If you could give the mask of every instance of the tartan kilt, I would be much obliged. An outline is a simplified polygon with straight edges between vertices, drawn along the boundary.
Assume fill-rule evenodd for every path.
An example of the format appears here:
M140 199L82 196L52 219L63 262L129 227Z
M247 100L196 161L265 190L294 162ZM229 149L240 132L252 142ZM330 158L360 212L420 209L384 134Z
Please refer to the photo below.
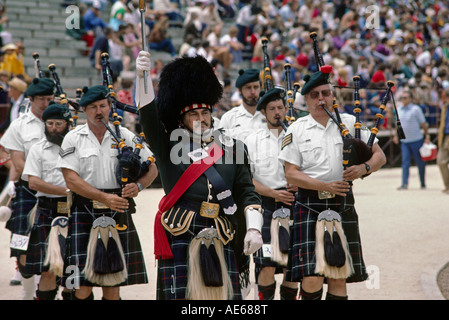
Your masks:
M31 231L30 225L28 219L28 214L33 208L37 202L36 191L29 189L27 182L21 180L15 183L15 189L16 195L11 201L11 207L12 213L11 217L6 224L6 228L14 234L27 235ZM10 255L12 258L14 256L17 257L26 253L24 251L15 249L10 249Z
M45 208L38 205L33 226L30 235L29 243L26 255L26 262L25 273L30 274L40 274L49 270L49 266L43 266L46 255L48 243L48 237L50 233L52 220L57 216L51 209Z
M62 285L69 288L81 286L100 286L87 281L82 272L86 264L87 250L91 228L95 219L103 215L114 217L116 212L108 209L96 210L91 210L84 204L78 203L74 203L71 208L68 226L68 233L66 241L66 251L64 265L64 272L62 281ZM148 283L148 281L144 259L137 231L132 220L132 214L126 214L123 222L127 225L127 229L122 231L118 230L119 237L123 248L128 276L126 280L117 286L124 286L128 285Z
M262 200L262 206L264 210L263 216L264 218L264 222L262 228L262 238L264 244L271 244L271 231L272 215L274 211L282 207L291 209L291 207L286 205L281 202L277 202L272 198L261 196ZM263 267L276 267L275 274L282 273L284 267L273 261L268 257L263 257L263 249L261 248L253 254L253 260L255 264L255 269L256 283L258 278L258 275Z
M193 217L188 231L178 236L174 236L170 233L166 231L169 244L173 254L173 259L159 259L157 270L157 300L173 300L186 299L186 291L188 279L188 254L190 242L199 232L205 228L215 227L215 223L214 219L202 217L199 213L195 213ZM233 300L242 300L239 282L239 275L234 250L232 245L236 237L226 245L223 244L224 256L228 271L232 284L234 295ZM193 207L188 200L189 205L184 205L188 202L183 199L184 203L175 205L183 208L199 212L196 206Z
M348 243L354 269L354 273L346 279L346 283L365 281L368 277L363 259L361 241L359 233L358 218L354 205L354 198L352 194L348 194L345 198L345 211L341 214L341 203L342 197L337 196L332 199L319 200L317 196L310 196L299 190L293 210L293 226L291 230L289 257L287 266L286 275L288 281L296 282L301 281L303 277L310 276L320 276L315 271L316 260L315 253L315 231L318 214L328 208L340 213L342 217L342 226ZM307 209L305 206L313 209L314 211Z

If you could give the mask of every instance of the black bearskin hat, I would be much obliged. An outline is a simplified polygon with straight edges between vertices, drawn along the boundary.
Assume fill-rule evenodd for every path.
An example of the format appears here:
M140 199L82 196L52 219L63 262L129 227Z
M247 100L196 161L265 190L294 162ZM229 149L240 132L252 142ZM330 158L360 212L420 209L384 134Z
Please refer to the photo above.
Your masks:
M181 117L181 110L187 106L195 104L206 104L212 107L222 98L223 88L216 76L210 63L202 56L188 57L178 58L164 66L160 76L157 98L158 111L160 120L164 125L167 132L170 132L177 128Z

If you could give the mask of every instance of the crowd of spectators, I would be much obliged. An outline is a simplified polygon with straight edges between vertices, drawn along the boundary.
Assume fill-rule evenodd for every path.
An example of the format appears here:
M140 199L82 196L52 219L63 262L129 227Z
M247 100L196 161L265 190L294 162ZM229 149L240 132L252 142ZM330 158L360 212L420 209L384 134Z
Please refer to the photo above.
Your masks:
M395 84L394 90L396 95L405 90L413 91L416 104L422 108L430 126L436 126L444 89L449 87L448 47L449 31L449 8L444 1L338 1L286 0L282 1L262 0L227 1L215 0L147 0L146 19L149 50L169 52L171 56L203 54L209 61L216 63L222 81L230 82L229 70L250 67L261 67L263 59L260 37L269 38L268 52L271 59L273 76L276 85L284 85L283 65L289 62L292 66L292 83L300 82L305 74L315 71L317 67L309 34L313 31L317 32L320 40L320 49L323 54L325 63L333 65L333 84L352 87L354 74L359 76L361 88L360 94L363 109L362 118L367 121L375 116L381 101L386 82L391 79ZM108 6L108 0L82 0L88 7L84 16L86 29L97 38L108 28L112 28L117 36L115 42L122 46L123 56L130 56L131 67L140 46L140 21L138 1L115 0L110 2L109 24L100 18ZM341 111L351 113L353 108L353 90L338 88L336 92ZM182 45L175 45L170 37L169 28L175 28L183 37ZM231 104L227 109L239 103L238 97L226 100ZM122 25L127 25L126 33L119 31ZM223 110L217 110L216 115L221 115ZM388 118L382 124L388 126ZM127 65L125 57L123 68Z
M317 32L325 63L333 66L332 82L340 87L352 86L354 74L360 77L362 112L362 119L369 122L378 111L386 81L393 80L395 97L405 90L413 92L414 103L421 107L430 127L436 127L444 95L444 89L449 88L449 8L446 1L372 1L282 0L146 0L145 23L148 47L152 51L166 51L172 56L203 54L215 67L223 83L231 83L229 97L225 98L229 105L220 104L224 109L216 111L217 117L230 108L239 104L238 94L233 86L232 71L247 67L262 68L263 54L260 38L265 37L269 38L268 49L275 85L284 85L283 64L291 63L291 81L300 83L304 75L315 71L317 67L309 34L313 31ZM74 38L86 41L92 67L101 70L95 55L104 51L109 52L116 76L129 71L133 71L135 59L141 47L141 20L138 0L77 0L82 18L80 29L68 29L67 33ZM353 89L335 88L341 112L353 112ZM10 47L20 63L19 44L2 43L4 49L0 53L1 70L8 70ZM183 43L174 42L170 34L180 34ZM0 27L7 19L5 12L0 10ZM8 32L2 28L0 34L8 42ZM382 123L385 128L394 122L386 118ZM169 59L157 61L159 70ZM302 98L298 95L297 103L302 104ZM158 72L153 75L156 85Z

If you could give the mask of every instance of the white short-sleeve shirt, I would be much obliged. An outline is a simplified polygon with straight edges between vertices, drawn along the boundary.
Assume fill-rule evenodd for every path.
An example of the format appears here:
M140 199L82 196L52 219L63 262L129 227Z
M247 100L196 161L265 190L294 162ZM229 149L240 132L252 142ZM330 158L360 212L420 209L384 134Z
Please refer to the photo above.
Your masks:
M286 182L283 163L278 158L282 142L286 132L282 130L278 137L266 127L250 134L244 142L247 146L251 169L254 179L264 185L273 189L286 188Z
M326 127L315 121L311 115L306 116L298 119L287 129L284 145L279 155L279 159L284 162L288 162L299 167L301 171L311 177L324 182L341 181L343 177L343 156L342 152L343 148L343 140L339 129L332 119L328 120ZM353 137L354 135L354 129L355 117L348 114L341 114L342 121ZM365 126L361 131L361 138L364 142L368 141L370 132Z
M44 122L37 117L30 111L22 114L17 119L12 122L0 140L0 144L5 148L8 153L11 150L24 152L26 160L30 147L45 137L45 133L44 132L45 126Z
M239 140L244 141L250 133L266 127L266 119L260 111L256 111L254 115L247 111L243 105L239 105L241 106L235 107L223 114L220 120L220 127L224 129L228 135L235 139Z
M44 138L30 148L28 156L26 160L22 176L22 180L28 181L29 176L35 176L46 182L57 186L66 187L66 185L61 169L56 167L57 161L59 155L60 147L56 144L50 142L45 138ZM58 195L48 194L38 191L36 194L37 197L44 196L52 198L61 196Z
M67 168L73 170L84 180L92 186L98 189L112 189L121 188L116 179L116 168L118 161L117 157L118 153L118 146L110 132L106 131L101 144L89 128L87 124L84 124L75 128L66 135L62 144L60 153L57 163L57 168ZM134 148L138 138L128 129L121 127L121 136L124 140L125 144ZM139 154L142 162L152 155L148 147L144 145ZM116 129L110 124L108 125L114 130Z

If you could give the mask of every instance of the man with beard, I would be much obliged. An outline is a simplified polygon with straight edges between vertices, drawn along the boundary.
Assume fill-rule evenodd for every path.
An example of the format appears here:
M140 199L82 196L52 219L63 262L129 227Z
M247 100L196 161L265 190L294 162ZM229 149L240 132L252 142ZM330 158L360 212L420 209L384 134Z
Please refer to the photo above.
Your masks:
M285 132L280 122L285 120L286 110L284 89L274 88L262 95L258 103L257 108L267 120L265 128L252 133L245 140L248 150L253 176L253 181L256 191L261 195L264 212L264 223L262 231L264 246L254 253L256 279L258 284L259 300L273 300L276 291L275 273L283 273L287 260L287 255L280 251L276 241L272 241L272 237L279 237L278 225L271 227L273 223L278 224L282 221L286 221L287 225L282 226L287 230L291 207L297 187L288 184L285 177L283 165L278 158ZM280 286L280 299L285 300L292 300L296 299L298 284L284 280Z
M11 171L15 173L15 177L11 175L10 182L14 181L14 189L11 193L16 193L11 202L12 215L5 226L12 232L11 251L11 256L17 257L19 270L22 275L23 295L23 299L32 299L35 292L35 288L33 275L29 275L24 272L26 260L26 247L20 245L28 242L28 235L31 230L28 219L28 214L36 204L37 200L35 196L35 191L29 189L28 182L24 181L21 177L27 156L30 148L44 137L44 129L45 125L42 119L42 114L54 97L55 84L53 80L46 78L35 78L24 93L29 97L31 103L30 110L24 113L18 118L12 122L1 139L0 143L10 155L13 167Z
M241 287L246 286L249 280L249 256L263 245L260 233L263 220L260 197L254 190L245 147L242 142L223 135L220 130L213 130L212 107L220 100L223 90L210 64L202 56L179 58L166 65L161 73L156 101L150 78L151 65L150 53L141 51L137 60L136 99L144 132L155 155L165 194L159 205L155 220L155 254L158 261L158 275L157 298L168 300L178 299L211 300L242 299ZM147 75L148 94L144 94L145 71Z
M46 257L48 236L50 232L53 219L60 216L67 216L68 212L66 194L66 185L61 170L56 165L62 142L70 127L71 112L68 106L51 102L49 106L42 114L42 119L45 123L45 138L32 146L29 151L22 175L23 180L28 181L30 189L37 191L38 204L28 246L25 273L30 274L41 275L36 296L38 300L54 300L57 292L56 274L50 271L48 265L44 265L44 260Z
M261 128L265 128L265 118L257 108L261 86L260 85L260 71L257 69L249 69L245 70L241 69L239 72L239 76L236 81L235 85L241 95L242 101L241 105L233 108L225 113L220 120L220 127L224 129L232 138L244 141L249 134L249 133Z
M78 300L93 299L93 286L102 287L103 300L120 300L120 286L139 284L148 282L144 259L138 234L131 215L136 212L134 198L138 196L139 192L150 185L157 176L157 167L152 162L146 170L141 167L140 174L133 174L134 169L141 164L133 163L134 167L129 168L129 181L122 187L122 172L118 164L119 148L121 152L121 160L125 155L122 144L135 150L138 143L141 148L139 156L146 160L152 155L147 146L139 143L139 139L129 130L123 127L119 127L121 142L117 142L106 126L115 131L108 119L111 111L111 103L108 99L109 90L106 86L98 85L83 89L84 93L79 103L86 117L86 124L78 126L65 136L56 166L61 168L66 184L73 194L73 198L68 225L67 247L65 261L65 266L76 266L79 272L63 274L63 285L67 287L71 286L75 288L71 299ZM118 258L120 268L116 268L107 260L105 266L99 269L91 269L93 259L101 257L100 252L93 253L97 240L90 236L96 228L102 229L111 226L109 238L113 237ZM117 228L115 222L119 225L119 218L123 218L126 228ZM110 221L107 226L101 225L102 221ZM107 234L105 239L99 234L102 241L108 241ZM103 249L103 257L110 254Z

